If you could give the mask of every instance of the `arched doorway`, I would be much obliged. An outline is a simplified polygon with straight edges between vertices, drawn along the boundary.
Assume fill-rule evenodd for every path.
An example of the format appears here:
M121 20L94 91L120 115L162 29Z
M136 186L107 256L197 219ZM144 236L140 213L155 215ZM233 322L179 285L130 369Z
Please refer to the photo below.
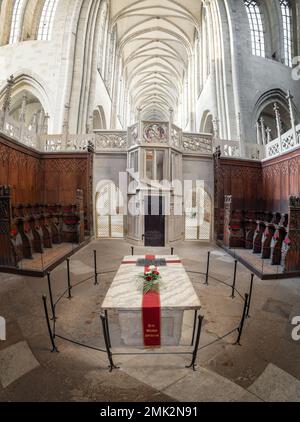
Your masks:
M210 196L206 190L202 187L194 187L189 193L185 206L185 240L193 240L210 241L212 236L212 201Z
M96 209L96 238L124 238L124 218L123 199L120 191L113 182L109 181L101 184L96 194L96 199L95 203Z

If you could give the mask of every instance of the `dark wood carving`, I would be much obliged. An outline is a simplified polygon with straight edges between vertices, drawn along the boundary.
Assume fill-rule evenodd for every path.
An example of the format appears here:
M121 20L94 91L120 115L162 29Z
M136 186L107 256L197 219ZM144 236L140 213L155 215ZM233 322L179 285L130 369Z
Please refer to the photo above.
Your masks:
M269 259L271 256L271 243L276 230L275 226L271 224L269 224L266 228L266 229L263 235L262 244L262 258L265 259Z
M24 223L24 218L20 218L16 220L16 224L17 228L22 240L23 256L24 258L28 259L32 259L33 257L33 239L34 239L29 223Z
M84 209L86 217L86 234L90 234L92 230L93 219L92 216L92 203L93 152L90 148L88 152L64 153L40 153L7 138L1 134L0 137L0 185L10 186L11 190L11 204L39 204L43 203L67 205L70 204L76 204L76 190L80 188L83 192L83 197ZM33 214L29 211L28 215Z
M16 253L13 252L13 244L11 241L11 216L12 218L11 209L11 189L7 186L0 186L0 266L16 266Z
M288 237L284 239L287 246L287 251L285 255L283 264L285 271L293 271L300 270L300 197L296 197L292 196L289 200L289 224Z
M78 242L81 243L85 240L85 223L84 206L83 191L78 189L77 192L77 205L76 203L77 209L77 214L79 218L78 227Z
M266 227L265 223L262 221L258 221L257 223L257 227L254 235L253 246L253 253L261 253L262 247L262 241L263 235L265 231Z
M0 184L3 195L0 199L0 265L16 267L22 259L32 259L35 253L42 253L47 249L64 241L77 243L85 240L85 236L91 234L93 221L92 215L93 171L93 151L90 147L87 152L63 153L40 153L14 141L1 134L0 139ZM62 213L67 207L69 212Z
M287 233L285 228L281 226L279 226L275 232L274 237L274 241L272 247L272 265L281 265L282 255L282 245Z
M220 147L217 147L214 156L214 217L215 215L214 224L214 234L215 240L223 239L224 228L223 221L224 216L223 201L224 196L220 199L220 183L222 183L221 178L221 167L220 163L221 151Z

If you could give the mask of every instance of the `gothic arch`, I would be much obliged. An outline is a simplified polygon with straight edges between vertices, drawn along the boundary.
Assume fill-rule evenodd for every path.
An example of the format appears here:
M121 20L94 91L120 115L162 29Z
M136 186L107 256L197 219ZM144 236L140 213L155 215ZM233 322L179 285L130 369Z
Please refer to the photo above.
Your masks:
M93 130L100 130L107 129L106 119L104 110L102 106L99 106L94 110L93 115Z
M12 98L13 98L21 93L25 90L38 100L41 104L45 112L51 112L50 102L49 97L44 87L46 83L42 83L36 75L25 73L21 71L15 75L15 82L13 88L12 94ZM3 99L5 94L6 85L0 90L0 103Z
M202 133L213 133L213 117L212 113L208 110L206 110L203 114L201 121L200 128L199 132L200 131Z
M277 89L270 90L262 94L257 100L255 105L252 119L252 123L253 131L256 131L255 126L257 121L262 117L264 118L267 127L271 128L271 135L274 140L277 136L276 127L276 123L275 114L273 109L274 103L278 104L280 112L283 132L288 131L291 127L289 108L288 103L286 97L287 94L281 89L277 88ZM296 117L299 120L299 112L295 107Z

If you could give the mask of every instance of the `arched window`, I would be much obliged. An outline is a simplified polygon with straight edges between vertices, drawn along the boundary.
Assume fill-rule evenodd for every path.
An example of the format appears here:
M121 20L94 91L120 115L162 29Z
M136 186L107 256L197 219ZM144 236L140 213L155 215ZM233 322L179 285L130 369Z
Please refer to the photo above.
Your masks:
M292 52L293 48L292 25L292 13L291 4L290 0L280 0L281 12L282 15L283 29L284 55L285 64L288 66L292 67Z
M264 30L262 18L262 14L259 6L259 2L255 0L244 0L245 6L247 11L251 32L252 50L253 54L261 57L265 57L265 47Z
M24 6L25 1L23 0L15 0L12 17L11 27L9 43L12 44L19 41L19 40L21 33L21 24Z
M39 28L38 33L38 40L43 40L45 41L50 40L54 19L56 9L58 2L57 0L46 0L42 11Z

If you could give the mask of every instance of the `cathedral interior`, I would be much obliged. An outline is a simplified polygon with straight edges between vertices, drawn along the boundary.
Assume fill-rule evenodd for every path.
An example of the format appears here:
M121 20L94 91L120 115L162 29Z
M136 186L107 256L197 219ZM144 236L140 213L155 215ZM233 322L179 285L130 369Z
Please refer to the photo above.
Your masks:
M0 0L0 401L112 401L185 402L228 401L249 402L300 401L300 267L300 0ZM181 291L174 289L176 311L168 318L181 327L177 347L191 347L192 369L186 367L183 351L168 357L140 353L135 357L119 351L133 345L126 337L133 335L124 323L131 317L129 310L122 321L115 307L103 308L125 262L146 255L166 258L167 265L182 265L177 281L186 276L201 304L201 319L193 305L180 316L179 307L185 307ZM188 340L190 329L194 331L191 346Z

